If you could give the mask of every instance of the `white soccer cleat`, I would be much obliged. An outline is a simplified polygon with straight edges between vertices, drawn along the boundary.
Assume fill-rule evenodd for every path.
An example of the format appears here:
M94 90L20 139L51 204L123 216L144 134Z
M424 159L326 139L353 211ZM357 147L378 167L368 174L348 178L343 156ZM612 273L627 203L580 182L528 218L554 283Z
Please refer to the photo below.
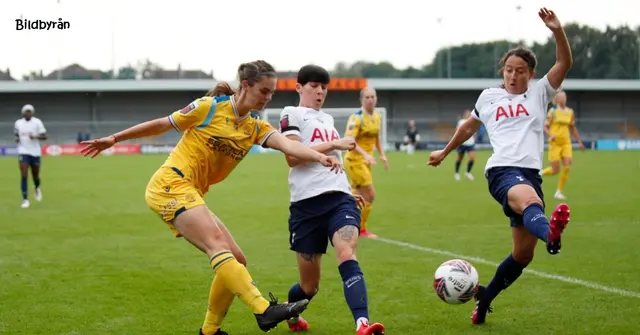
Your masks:
M460 181L460 179L461 179L459 174L457 172L454 176L454 178L456 181Z
M22 205L21 203L21 208L29 208L30 204L29 200L23 200Z
M470 173L466 173L466 176L468 180L473 181L474 181L474 178L472 174Z
M36 188L35 193L35 197L36 201L42 201L42 193L40 188Z
M557 190L554 196L555 198L561 200L565 200L566 198L564 194L563 196L563 193L558 190Z

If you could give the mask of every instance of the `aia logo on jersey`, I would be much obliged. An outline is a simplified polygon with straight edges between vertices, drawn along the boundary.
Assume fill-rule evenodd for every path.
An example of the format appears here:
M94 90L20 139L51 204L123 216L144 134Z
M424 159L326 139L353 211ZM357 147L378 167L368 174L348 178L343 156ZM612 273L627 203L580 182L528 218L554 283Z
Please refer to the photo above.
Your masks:
M340 139L336 131L332 130L330 134L328 130L325 130L327 129L322 130L318 128L313 129L313 133L310 141L314 143L317 139L321 142L328 142L338 140Z
M192 103L187 106L186 106L180 110L180 113L184 115L185 115L196 109L198 106L199 105L195 102L192 102Z
M522 104L518 104L514 107L513 105L508 105L507 107L499 106L496 111L496 121L498 121L502 118L506 119L515 117L524 116L529 116L527 109Z

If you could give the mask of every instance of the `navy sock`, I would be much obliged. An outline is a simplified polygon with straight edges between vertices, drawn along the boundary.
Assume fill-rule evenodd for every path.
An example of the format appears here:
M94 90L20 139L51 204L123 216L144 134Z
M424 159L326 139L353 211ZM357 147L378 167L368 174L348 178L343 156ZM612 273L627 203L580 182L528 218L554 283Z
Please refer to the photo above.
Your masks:
M485 292L480 298L479 307L484 308L488 308L497 295L511 285L522 273L526 265L519 263L515 260L511 254L498 266L496 273L487 287Z
M39 177L37 178L33 178L34 184L36 189L39 188L40 184L40 179Z
M456 161L455 164L455 172L458 173L461 165L461 161Z
M522 215L525 228L531 233L536 236L541 240L546 242L549 230L549 222L547 218L544 213L543 207L539 204L535 203L537 204L532 204L525 208Z
M23 200L27 200L28 198L27 182L27 178L26 177L22 177L21 180L21 188L23 199Z
M469 162L468 160L467 169L467 173L470 173L473 167L474 163L474 161L470 160Z
M313 297L313 295L308 295L304 292L299 283L295 283L290 289L288 295L288 302L295 302L300 301L304 299L308 299L310 302Z
M338 268L343 281L343 286L345 298L348 305L356 322L361 318L369 319L368 310L368 301L366 285L363 274L356 260L349 260L341 264L340 264Z

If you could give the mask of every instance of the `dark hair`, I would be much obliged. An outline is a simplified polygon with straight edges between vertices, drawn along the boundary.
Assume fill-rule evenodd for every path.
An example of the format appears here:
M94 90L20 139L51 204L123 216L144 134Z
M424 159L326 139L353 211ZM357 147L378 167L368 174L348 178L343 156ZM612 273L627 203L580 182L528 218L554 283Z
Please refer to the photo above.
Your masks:
M328 85L330 82L330 75L328 71L324 68L320 66L314 65L305 65L298 71L297 78L297 83L304 86L306 84L310 82L315 82Z
M530 50L524 47L516 47L518 48L511 49L504 54L500 60L500 67L499 74L502 75L507 60L512 56L520 57L526 62L530 71L535 71L537 64L537 59L535 54Z
M207 92L206 96L208 97L229 96L233 95L237 92L226 82L223 81L218 83L215 87Z
M239 66L237 76L239 81L247 80L249 87L260 81L261 77L265 76L268 77L276 77L276 73L273 66L265 61L261 60L257 60L249 63L244 63ZM230 96L238 93L241 89L241 83L238 90L233 89L227 82L221 81L212 89L208 91L206 95L207 97Z

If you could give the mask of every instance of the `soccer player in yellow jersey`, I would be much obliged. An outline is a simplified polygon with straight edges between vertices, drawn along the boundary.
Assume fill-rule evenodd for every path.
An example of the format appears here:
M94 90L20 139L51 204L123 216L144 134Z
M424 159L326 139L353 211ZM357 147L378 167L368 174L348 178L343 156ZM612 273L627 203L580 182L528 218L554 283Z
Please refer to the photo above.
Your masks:
M582 151L586 150L575 125L575 115L573 110L566 105L567 97L565 91L560 91L554 98L555 105L548 111L547 118L544 129L549 138L548 158L550 162L551 166L546 168L542 171L543 176L556 175L560 170L560 161L562 161L562 169L555 195L555 199L565 199L564 190L572 161L572 149L571 134L575 137Z
M278 150L300 159L318 162L339 173L341 166L337 159L308 148L299 142L289 140L251 111L262 110L271 99L276 88L277 80L274 68L263 60L240 65L238 72L240 86L236 94L226 83L222 83L205 97L198 99L168 116L137 125L108 137L85 142L84 155L94 157L117 142L138 138L162 134L174 128L184 134L168 158L152 177L145 192L147 205L166 222L177 237L183 237L197 248L207 254L215 274L209 296L209 305L200 334L207 335L223 335L228 334L220 329L223 319L236 295L254 312L260 330L269 331L282 321L298 316L307 307L308 299L292 303L278 304L274 297L270 303L265 299L257 288L246 268L246 261L242 252L225 226L207 207L203 199L210 186L224 180L247 154L255 143Z
M383 145L381 139L381 125L382 119L380 114L374 111L377 103L377 96L376 91L372 88L365 88L360 93L361 104L362 106L361 110L349 117L344 137L354 137L357 145L355 149L347 152L345 155L345 170L349 177L352 189L364 198L367 204L362 208L361 217L360 236L372 238L376 238L378 236L368 231L367 226L367 221L372 208L372 204L375 198L375 192L373 184L371 169L371 165L377 164L373 154L374 148L377 150L386 170L388 170L388 162L383 149Z

